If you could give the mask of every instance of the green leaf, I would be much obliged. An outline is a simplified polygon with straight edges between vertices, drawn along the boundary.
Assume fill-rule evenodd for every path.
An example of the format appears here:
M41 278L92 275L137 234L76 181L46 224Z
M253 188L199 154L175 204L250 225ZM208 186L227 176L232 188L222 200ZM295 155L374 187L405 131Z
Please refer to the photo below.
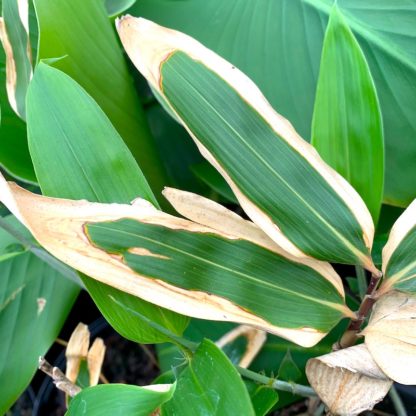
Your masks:
M383 194L384 172L384 144L381 114L374 84L368 65L360 47L338 7L334 6L329 21L324 41L312 123L312 143L324 160L352 184L366 203L372 215L374 222L377 223L380 211Z
M126 146L105 115L91 97L74 81L64 73L43 63L39 63L28 92L27 108L29 140L33 161L43 193L56 197L83 198L93 201L108 202L129 202L140 195L156 203L153 195L143 175ZM137 309L150 318L180 333L187 325L187 318L163 309L130 295L122 293L111 287L91 282L83 277L84 284L91 289L91 295L104 315L109 319L109 311L113 311L110 323L125 336L138 342L154 342L167 341L166 337L159 335L145 323L140 323L136 316L130 316L129 312L115 307L109 296L126 300L133 309ZM132 322L137 326L141 326L141 330L137 330Z
M277 391L267 386L263 385L259 385L253 382L245 381L246 386L249 393L256 416L265 416L272 410L273 406L277 403L279 399L279 395Z
M28 8L25 15L24 6L19 10L18 0L2 0L2 8L3 20L1 29L2 33L2 41L7 59L6 63L8 77L7 82L8 96L11 106L18 115L24 120L25 118L25 103L26 93L32 73L31 56L27 49L30 47L28 30L29 20Z
M130 340L144 344L149 343L160 343L172 340L170 338L155 329L150 325L143 321L130 311L131 310L147 317L166 328L171 332L180 336L188 324L189 318L155 306L136 297L90 278L86 276L82 276L83 282L100 311L109 323L124 337ZM120 304L115 303L112 298L116 299ZM126 307L120 307L121 304Z
M212 189L228 201L237 204L238 202L235 196L227 183L224 179L218 172L218 171L207 162L202 162L202 163L195 165L191 167L192 172Z
M137 1L135 0L105 0L105 7L109 16L114 17L122 13L133 5Z
M35 169L43 194L68 198L78 195L91 201L112 202L121 202L130 201L139 196L157 204L148 184L132 155L107 117L90 95L66 74L42 62L38 65L29 89L27 100L27 115L29 148L35 164ZM78 181L74 181L74 175L78 176ZM103 169L110 174L103 175Z
M395 223L391 231L386 245L384 246L382 254L382 268L384 276L384 280L379 292L381 294L391 290L394 288L406 292L416 293L416 254L415 250L416 242L416 199L410 205L398 219Z
M175 393L172 399L162 406L162 416L179 415L184 416L207 415L232 415L251 416L255 415L248 393L240 376L235 368L223 352L219 349L210 340L204 340L200 345L188 365L179 376Z
M148 179L152 189L158 194L166 183L164 170L160 161L143 112L121 50L106 12L103 1L88 0L34 0L39 26L39 42L38 59L65 57L53 65L77 81L98 104L106 114L127 145Z
M286 120L275 113L256 86L242 73L194 40L178 32L173 32L143 19L128 17L120 21L118 28L123 45L134 63L154 88L159 88L161 94L178 115L205 157L226 179L246 213L267 234L287 251L298 256L308 256L327 261L351 264L360 264L377 273L371 259L370 252L374 230L372 219L364 203L352 187L323 162L312 147L301 139Z
M334 0L265 0L260 2L239 0L235 1L214 0L203 2L199 0L178 1L170 0L140 0L128 12L135 16L142 16L191 35L247 73L259 86L275 109L289 119L304 138L309 138L319 65L325 29ZM416 173L416 143L414 139L416 132L416 95L412 93L416 70L416 54L414 46L416 35L415 17L416 13L416 3L406 0L374 0L365 3L349 0L338 0L337 4L360 44L371 70L379 96L385 130L386 148L386 170L384 202L406 206L416 197L416 192L413 181Z
M142 387L120 384L109 384L105 385L100 385L84 389L72 399L68 410L65 416L80 416L84 415L93 416L147 416L156 410L164 403L170 400L175 390L175 385L157 385Z
M236 307L252 315L251 319L261 318L256 325L271 332L276 332L303 345L313 345L341 319L343 315L349 313L344 303L343 294L326 272L318 266L299 263L293 258L286 258L282 254L241 239L231 239L208 229L204 232L190 231L188 226L176 220L173 228L165 223L157 224L149 218L139 221L130 219L101 223L88 223L84 226L88 237L93 245L110 253L122 256L122 262L140 276L163 282L186 291L196 300L200 298L197 308L189 300L185 314L204 318L243 321L243 316L236 318L227 318L227 309L232 310ZM183 301L172 292L170 306L174 311L183 306ZM211 298L217 314L213 315L210 298ZM316 331L303 331L304 327L314 328ZM203 298L206 308L201 304Z
M30 252L18 249L18 242L9 234L0 228L0 340L0 414L4 414L25 389L29 383L37 369L39 356L45 354L58 335L72 306L79 291L77 286ZM18 221L11 216L6 219L8 223L14 226L19 225ZM10 249L15 255L11 256ZM28 231L24 232L30 237Z
M297 382L300 378L302 374L300 370L294 361L292 357L289 348L280 364L278 374L279 379L291 382Z
M23 121L18 117L9 104L6 91L6 80L5 57L4 51L0 46L0 99L1 111L0 134L0 165L9 173L20 180L32 183L36 183L36 178L33 167L28 148L26 134L26 127Z

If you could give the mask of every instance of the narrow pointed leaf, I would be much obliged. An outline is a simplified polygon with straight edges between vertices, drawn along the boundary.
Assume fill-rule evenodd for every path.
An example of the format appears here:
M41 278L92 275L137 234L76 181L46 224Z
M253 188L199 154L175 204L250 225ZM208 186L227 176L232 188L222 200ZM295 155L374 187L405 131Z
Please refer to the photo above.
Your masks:
M79 290L77 286L46 263L24 248L7 232L0 230L0 378L0 414L5 414L8 409L27 387L36 371L38 364L38 357L46 353L57 337L74 302ZM10 216L3 219L13 226L19 226L18 220ZM21 232L31 238L30 234L22 227Z
M183 370L178 379L175 393L172 399L162 407L162 416L171 416L178 415L185 416L204 415L209 416L234 414L244 416L254 416L255 414L249 395L240 375L224 353L209 340L203 340L189 363L188 367Z
M54 63L54 66L67 74L80 84L93 98L106 114L127 145L148 179L152 189L156 192L160 191L165 184L165 173L149 130L145 116L137 95L122 52L105 8L104 1L85 0L33 0L39 25L39 39L38 60L65 57Z
M237 69L191 38L181 33L164 28L146 20L127 17L118 22L118 28L121 40L132 61L178 116L197 144L202 154L225 178L248 215L274 240L286 250L297 256L310 256L323 260L344 263L360 264L377 273L370 257L374 228L371 217L364 203L354 189L340 176L322 161L313 148L301 139L290 124L275 112L252 81Z
M416 128L414 82L416 74L416 49L414 45L416 37L416 3L412 0L373 0L369 1L349 0L267 0L259 1L189 0L185 1L163 0L140 0L129 10L130 14L147 18L167 27L182 31L195 38L248 74L262 90L274 108L291 121L303 138L309 139L314 102L324 35L331 9L335 2L340 8L347 23L358 40L367 60L376 85L382 111L386 143L386 170L384 203L406 207L416 196L416 190L413 179L416 174L416 142L415 138Z
M35 75L29 89L27 103L29 148L35 164L35 170L43 193L47 195L58 195L65 198L78 195L89 200L96 200L104 202L119 202L130 201L139 196L157 203L143 174L124 142L107 117L90 95L78 84L66 74L42 62L37 67ZM103 175L103 171L97 167L104 167L111 170L111 176ZM75 172L81 178L76 183L72 178ZM89 184L86 192L85 182Z
M139 195L156 203L155 199L139 167L119 135L98 105L74 80L64 73L41 62L38 66L28 92L27 109L30 150L42 191L45 195L78 199L85 198L91 201L128 203ZM96 282L88 282L87 277L83 277L84 283L102 313L118 331L128 338L137 342L164 342L167 338L124 310L117 307L109 299L110 295L128 304L132 309L136 309L151 319L166 326L175 333L180 334L186 326L188 319L137 298L126 293L120 293L108 285L101 285Z
M415 250L416 242L416 199L410 205L398 219L393 226L387 242L382 251L382 268L384 276L383 284L380 289L380 293L385 293L393 288L404 291L414 293L416 292L416 254Z
M245 239L166 214L156 209L147 201L138 199L133 205L102 204L42 197L2 180L0 198L13 213L29 228L40 243L57 258L78 270L106 284L176 312L205 319L231 321L251 325L282 336L304 346L315 345L343 316L354 316L346 306L340 279L329 264L286 255L273 243L258 241L247 233Z
M28 0L2 0L2 11L3 17L0 21L0 37L6 56L6 72L7 76L6 81L7 91L9 102L14 111L24 120L26 116L25 105L26 92L32 75L31 53L29 37L29 7Z
M81 416L85 415L92 416L147 416L152 414L164 403L170 400L175 390L175 385L154 385L142 387L130 385L118 384L108 384L85 388L72 399L68 410L65 416Z
M312 143L323 159L346 179L358 192L366 203L376 224L383 196L384 170L384 146L381 114L375 87L367 62L361 49L338 7L334 5L329 21L324 41L312 123Z

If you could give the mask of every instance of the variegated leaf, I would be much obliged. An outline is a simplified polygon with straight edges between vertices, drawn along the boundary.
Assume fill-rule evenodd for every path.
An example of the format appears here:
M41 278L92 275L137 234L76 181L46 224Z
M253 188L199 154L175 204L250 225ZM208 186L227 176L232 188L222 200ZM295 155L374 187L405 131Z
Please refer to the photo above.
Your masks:
M382 268L384 276L384 280L379 292L380 294L385 293L393 288L404 291L414 293L416 292L416 201L415 199L398 219L391 230L387 243L383 249L382 256Z
M372 219L363 201L352 187L320 158L316 151L298 135L289 122L276 113L252 81L232 65L193 39L179 32L167 29L144 19L138 19L128 16L118 21L118 31L125 49L135 65L149 82L156 94L184 125L198 146L204 157L223 175L249 217L275 241L287 251L299 257L309 256L322 260L343 263L360 264L375 273L379 273L373 264L370 254L374 231Z
M32 60L29 36L29 0L2 0L2 10L3 16L0 20L0 37L6 56L6 85L9 102L16 114L24 120L26 116L25 105L26 92L33 72L31 60Z
M236 236L161 212L144 199L136 200L133 205L103 204L43 197L29 192L3 179L0 183L0 198L13 213L29 228L40 243L55 256L76 269L102 282L161 306L186 315L207 319L231 321L250 325L284 337L304 346L314 345L344 316L354 316L345 304L343 288L339 277L329 264L310 259L299 259L286 254L269 239L260 240L250 236L250 232L243 232Z

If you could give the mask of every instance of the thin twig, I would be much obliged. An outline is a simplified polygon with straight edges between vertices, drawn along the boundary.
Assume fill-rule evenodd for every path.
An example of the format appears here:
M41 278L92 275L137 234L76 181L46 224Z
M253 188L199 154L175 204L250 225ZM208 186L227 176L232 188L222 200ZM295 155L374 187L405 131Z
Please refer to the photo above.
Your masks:
M56 386L56 387L64 392L69 396L73 397L81 391L81 388L70 381L63 373L58 367L54 367L43 357L39 357L39 363L38 368L46 374L52 378L53 382Z
M64 347L67 347L68 346L68 342L58 337L58 338L55 339L55 343L56 343Z
M289 392L298 395L306 397L316 396L315 391L311 387L288 382L274 379L260 374L244 368L236 366L237 371L244 377L248 378L259 383L267 385L274 388L274 389Z
M109 380L107 379L103 373L101 373L99 377L100 381L104 384L110 384Z
M351 320L349 325L347 329L343 335L338 343L336 344L334 349L346 348L350 346L354 345L358 338L358 334L362 326L365 321L367 316L371 310L376 300L376 292L378 284L382 276L381 271L378 275L373 273L368 287L365 295L362 301L356 316L356 318Z
M393 384L389 392L390 399L391 399L396 412L396 416L407 416L407 412L399 394L398 394L397 390Z

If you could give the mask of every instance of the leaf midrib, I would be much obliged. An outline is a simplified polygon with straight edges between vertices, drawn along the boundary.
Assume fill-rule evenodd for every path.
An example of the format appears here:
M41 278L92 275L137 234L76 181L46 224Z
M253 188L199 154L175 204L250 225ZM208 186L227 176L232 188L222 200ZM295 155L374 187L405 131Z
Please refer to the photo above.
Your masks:
M190 253L179 249L175 247L153 239L122 230L117 230L118 233L144 240L176 252L183 255L191 257L197 260L223 270L232 274L235 274L245 278L253 282L262 284L269 287L285 292L293 296L308 300L328 307L344 313L345 305L326 301L304 295L286 288L260 280L250 275L229 268L222 265ZM114 229L105 226L97 223L93 223L94 227L114 233ZM92 243L102 249L98 244L94 242L90 236L88 237Z

